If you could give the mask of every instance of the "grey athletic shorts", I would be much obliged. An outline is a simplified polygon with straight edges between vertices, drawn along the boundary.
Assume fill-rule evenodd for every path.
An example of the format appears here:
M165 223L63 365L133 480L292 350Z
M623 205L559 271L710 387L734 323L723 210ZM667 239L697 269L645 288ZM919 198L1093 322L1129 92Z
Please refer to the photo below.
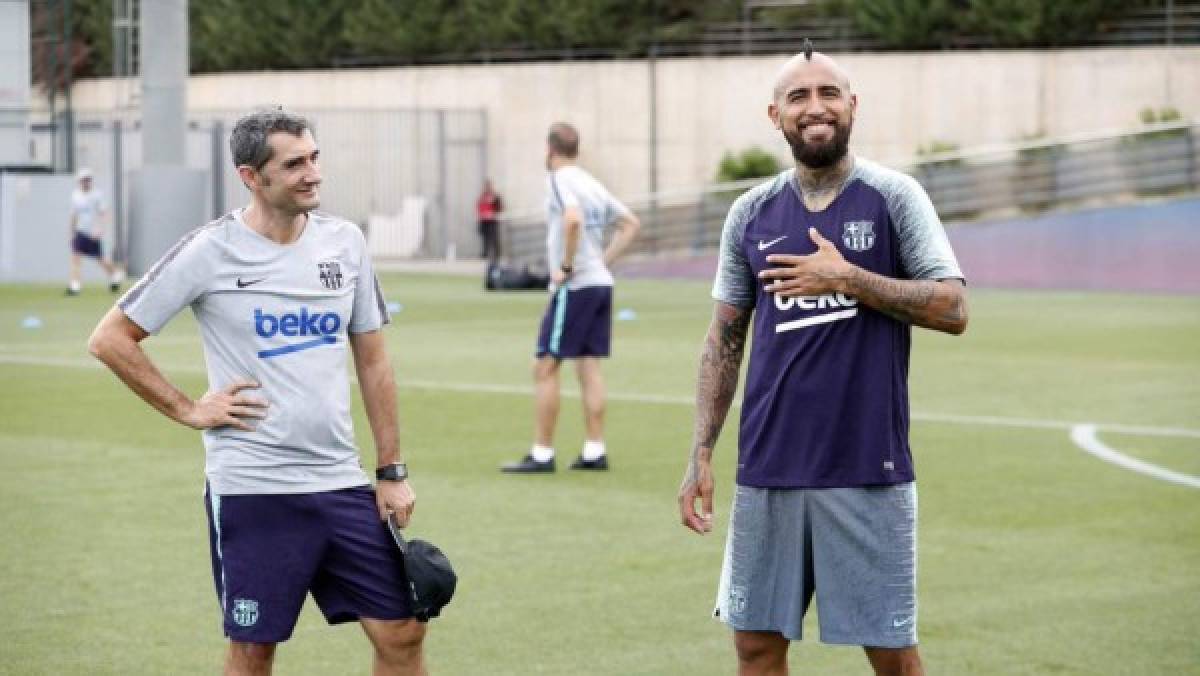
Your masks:
M715 615L735 630L778 632L790 640L801 640L803 617L815 592L821 640L826 643L898 648L917 644L916 563L917 494L914 482L889 486L821 489L771 489L736 486Z

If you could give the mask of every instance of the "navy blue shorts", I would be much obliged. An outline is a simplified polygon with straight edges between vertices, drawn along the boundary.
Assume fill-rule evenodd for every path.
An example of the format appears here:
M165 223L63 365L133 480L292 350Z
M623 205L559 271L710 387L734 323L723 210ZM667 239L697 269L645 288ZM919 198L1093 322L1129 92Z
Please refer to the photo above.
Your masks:
M289 639L309 591L330 625L366 618L387 620L413 617L398 551L384 522L379 519L373 488L367 486L318 493L257 495L206 495L213 574L227 638L238 642L277 643Z
M72 240L72 251L80 255L96 258L102 258L102 244L100 240L89 236L79 232L76 232Z
M536 357L551 356L557 359L565 359L581 357L608 357L610 351L612 300L612 286L583 287L577 290L569 290L564 286L558 288L553 294L541 323L536 352Z

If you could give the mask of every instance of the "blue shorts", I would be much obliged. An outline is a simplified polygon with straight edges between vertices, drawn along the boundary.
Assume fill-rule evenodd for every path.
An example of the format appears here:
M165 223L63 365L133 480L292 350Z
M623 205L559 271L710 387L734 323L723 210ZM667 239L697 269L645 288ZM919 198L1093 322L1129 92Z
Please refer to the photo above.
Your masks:
M71 245L74 253L85 256L96 258L102 258L102 244L100 240L89 236L79 232L75 232Z
M225 636L237 642L276 643L289 639L309 591L330 625L365 618L388 620L413 617L398 551L384 522L379 519L373 488L367 486L318 493L255 495L214 495L206 489L213 576L223 616Z
M612 302L612 286L585 287L572 291L562 285L553 294L541 323L536 352L537 357L551 356L559 360L582 357L608 357L610 351Z

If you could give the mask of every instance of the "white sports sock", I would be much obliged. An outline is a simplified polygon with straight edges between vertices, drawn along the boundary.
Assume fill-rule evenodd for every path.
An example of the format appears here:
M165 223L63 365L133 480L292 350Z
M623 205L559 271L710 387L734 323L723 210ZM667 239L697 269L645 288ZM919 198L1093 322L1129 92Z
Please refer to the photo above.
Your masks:
M553 459L555 455L555 450L551 447L534 444L531 449L530 454L536 462L547 462Z
M69 283L69 287L71 291L78 292L81 290L81 283L76 280L71 280Z
M587 440L584 444L581 455L585 461L594 461L604 456L606 452L604 441L597 441Z

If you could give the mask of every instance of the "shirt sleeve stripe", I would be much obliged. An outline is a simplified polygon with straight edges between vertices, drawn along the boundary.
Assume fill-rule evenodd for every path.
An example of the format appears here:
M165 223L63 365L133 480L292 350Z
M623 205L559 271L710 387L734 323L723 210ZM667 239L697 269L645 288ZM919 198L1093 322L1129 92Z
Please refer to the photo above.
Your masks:
M557 180L555 174L551 173L550 177L552 192L556 202L558 203L560 209L565 209L565 204L560 195L557 184Z
M166 268L186 246L202 233L208 230L219 226L222 219L194 229L185 235L161 258L153 266L118 302L118 307L127 314L129 307L137 303L148 286L161 275Z
M381 320L381 324L389 324L391 321L381 287L377 275L373 275L374 290L378 309L380 313Z

